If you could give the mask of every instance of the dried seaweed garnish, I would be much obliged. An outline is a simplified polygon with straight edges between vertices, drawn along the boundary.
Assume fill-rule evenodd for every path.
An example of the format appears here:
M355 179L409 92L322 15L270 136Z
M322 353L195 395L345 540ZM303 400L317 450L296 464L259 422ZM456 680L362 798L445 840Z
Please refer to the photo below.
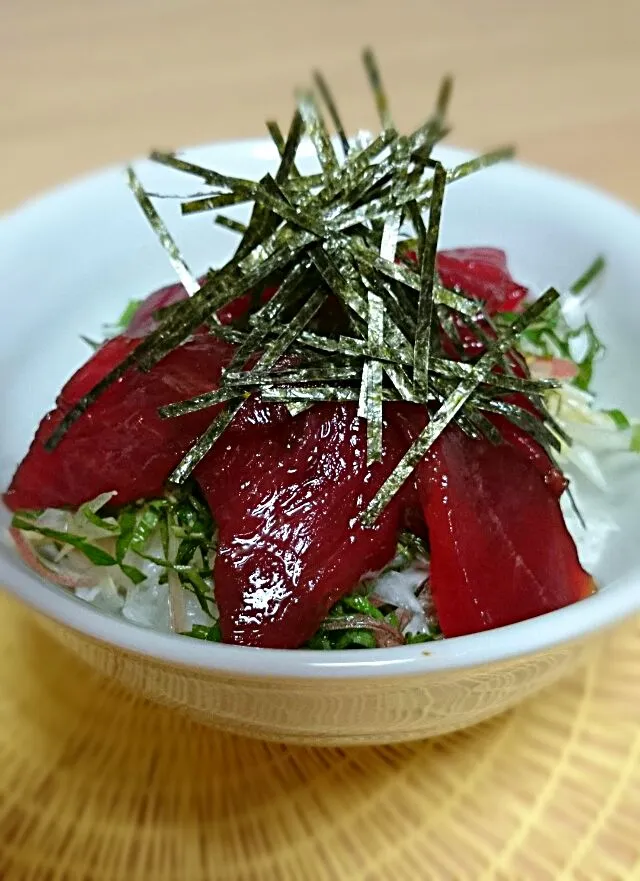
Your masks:
M424 402L424 397L421 402L416 398L412 379L409 377L404 369L394 364L383 364L383 368L401 400L417 403ZM428 393L427 401L432 401L432 394Z
M212 187L217 187L239 195L245 195L250 199L254 199L257 186L255 182L247 179L237 178L219 173L215 171L180 158L173 153L167 153L160 151L153 151L150 155L151 160L160 164L166 165L176 170L200 177L205 183Z
M284 144L281 156L281 162L275 177L276 183L280 185L286 182L291 175L295 167L295 159L299 145L305 129L303 119L299 109L294 114L286 140Z
M543 421L521 407L504 401L492 400L483 404L479 402L478 406L487 411L502 415L529 434L542 446L548 450L554 449L561 450L560 440L555 433L546 426Z
M382 83L381 76L378 65L373 52L369 47L363 51L363 62L374 97L380 120L384 129L394 128L390 113L388 99Z
M293 320L286 324L278 336L265 350L256 367L256 371L263 370L276 364L289 347L300 334L323 304L328 294L322 290L317 290L306 302L298 312Z
M365 362L362 382L364 394L364 417L367 422L367 463L371 464L382 459L382 432L383 426L382 383L383 375L381 362L375 359L370 359ZM375 350L384 344L384 305L380 297L369 291L368 300L368 341L370 348Z
M434 118L434 123L443 126L446 118L451 98L453 87L453 79L449 74L442 78L437 97Z
M442 206L446 181L446 173L441 163L435 163L433 187L428 226L421 251L420 274L420 287L414 347L414 386L418 395L424 395L428 390L428 376L433 328L433 290L436 273L436 257Z
M235 369L244 365L249 357L263 348L266 337L272 328L279 327L276 323L281 314L294 303L299 294L300 285L305 273L307 265L304 261L295 266L292 270L283 280L274 296L250 318L252 328L237 349L224 374L232 373Z
M190 399L163 406L158 411L161 418L172 418L185 415L189 413L196 412L203 409L207 409L220 403L224 403L238 396L238 390L226 386L218 390L201 394Z
M307 401L289 401L284 403L291 417L294 418L311 407L313 406L313 402Z
M197 293L200 288L200 284L185 262L176 243L149 199L132 167L128 167L127 172L128 184L142 210L163 247L167 253L170 261L189 296Z
M418 463L447 426L466 403L480 384L488 379L496 363L508 350L525 328L560 297L556 289L549 289L544 295L513 321L509 328L476 363L468 377L462 380L432 417L426 427L417 438L372 500L362 518L364 525L372 525L381 512L409 477Z
M326 366L303 368L297 368L286 370L263 370L243 371L225 374L225 386L248 387L270 385L290 385L294 382L298 384L310 382L317 383L337 382L356 379L361 374L357 366L343 366L331 363Z
M324 77L321 72L317 71L314 74L314 80L319 93L327 108L328 114L341 142L345 157L351 150L350 144L331 91Z
M319 161L325 173L329 175L338 171L339 166L335 152L326 126L314 97L310 91L299 96L298 103L298 109L304 123L306 131L314 146Z
M323 203L327 203L337 198L344 193L367 173L371 175L373 171L371 167L381 156L384 152L398 137L398 133L391 128L382 132L368 144L359 149L352 150L334 178L333 182L325 180L321 181L323 189L319 196L319 200ZM312 175L309 179L312 185L315 181Z
M71 409L46 443L51 449L109 385L129 370L148 370L204 325L237 348L216 389L160 408L165 419L216 406L215 419L167 479L181 484L221 436L250 395L284 403L293 416L320 402L356 403L366 426L368 463L382 458L385 402L407 401L428 408L428 425L376 495L363 517L372 523L440 433L452 421L470 436L500 442L500 434L489 415L503 414L550 450L564 437L542 403L542 395L555 383L517 375L513 368L515 338L557 296L552 291L509 324L494 327L482 303L442 284L435 267L442 206L447 186L513 155L511 147L493 151L446 170L432 158L433 148L445 134L452 81L446 76L440 85L435 107L424 123L406 136L396 132L375 56L367 49L362 56L383 131L350 142L334 97L321 73L314 76L315 91L302 91L286 135L273 120L266 125L280 157L277 170L257 182L224 174L171 153L152 153L152 160L202 181L210 190L182 198L182 214L215 212L215 223L241 235L233 257L198 285L136 176L130 171L131 188L191 296L167 308L158 317L159 326L130 355ZM486 353L476 361L447 356L441 343L444 334L456 345L459 327L467 327L485 341ZM217 313L238 298L250 294L251 306L242 321L222 326ZM303 174L297 161L302 138L311 141L320 171ZM226 206L251 203L250 219L246 225L217 212ZM525 395L540 417L513 403L512 394ZM269 287L277 291L265 304L261 295ZM405 259L408 248L417 252L417 264ZM327 313L335 324L325 327Z
M286 160L291 178L294 180L301 176L295 164L295 154L299 140L293 148L283 136L280 127L276 121L270 120L266 124L268 130L280 154L282 160ZM286 178L284 171L279 170L277 178L279 180ZM310 186L311 182L309 176L305 180L305 186ZM300 118L297 111L294 119L294 125L298 124L296 117ZM293 154L290 160L287 155L289 150Z
M243 236L247 230L246 224L242 223L238 220L236 220L232 217L227 217L223 214L219 214L213 222L219 226L222 226L232 232L238 233Z
M499 163L513 159L515 154L515 150L513 146L506 146L492 151L467 161L459 165L447 173L447 183L452 183L470 175Z
M286 387L264 385L261 390L261 396L266 401L273 401L288 402L293 401L318 403L319 402L350 402L359 400L359 390L334 386L284 386Z
M363 245L355 242L353 249L356 259L364 263L367 268L375 271L416 291L420 290L420 277L419 273L405 266L385 260L372 253ZM437 283L432 291L435 303L447 306L455 311L473 318L477 320L483 317L482 305L477 301L445 288Z
M215 443L230 424L240 408L245 403L245 397L239 399L232 399L219 414L206 431L196 442L168 478L169 483L181 484L189 477L193 470L212 448Z
M528 377L521 377L504 373L493 373L491 377L491 388L507 391L521 392L529 397L537 393L543 393L559 386L560 382L554 379L532 379ZM441 358L432 358L431 363L431 370L437 374L452 378L459 378L469 375L475 367L472 363Z
M250 197L243 193L239 194L233 193L221 193L223 194L209 195L181 202L181 211L183 215L189 215L217 209L223 207L246 203L250 201Z

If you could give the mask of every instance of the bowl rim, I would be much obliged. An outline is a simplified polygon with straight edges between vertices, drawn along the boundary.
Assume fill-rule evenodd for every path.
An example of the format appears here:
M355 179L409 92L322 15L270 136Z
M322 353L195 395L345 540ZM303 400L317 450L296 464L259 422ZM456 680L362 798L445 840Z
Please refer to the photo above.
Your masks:
M313 679L320 678L343 679L420 676L494 665L539 654L559 646L579 642L591 635L609 628L640 611L640 582L632 576L616 580L606 590L564 608L521 622L479 633L431 642L391 648L370 649L360 652L346 650L327 652L308 650L266 649L199 641L176 634L158 632L96 609L92 605L33 575L25 569L24 575L2 588L39 613L85 637L161 664L205 672L259 679Z
M423 676L450 670L459 670L503 662L540 653L559 645L579 641L640 611L640 578L633 573L608 584L606 590L565 608L531 619L480 633L428 643L358 652L267 649L204 642L175 634L157 632L101 611L57 587L40 580L25 567L4 589L43 615L91 639L159 663L222 674L230 674L258 679L279 678L303 679L312 678L353 679L357 678ZM124 165L114 164L85 174L30 199L0 218L0 227L40 210L44 203L63 202L79 189L121 172ZM562 174L525 163L510 161L509 166L528 176L540 177L564 189L593 197L640 226L640 214L631 206L591 185ZM266 137L211 142L184 149L185 153L195 155L209 151L239 150L249 158L267 158L274 155L275 147ZM461 161L476 154L471 151L445 146L438 151L445 160ZM146 158L140 156L134 163L146 163Z

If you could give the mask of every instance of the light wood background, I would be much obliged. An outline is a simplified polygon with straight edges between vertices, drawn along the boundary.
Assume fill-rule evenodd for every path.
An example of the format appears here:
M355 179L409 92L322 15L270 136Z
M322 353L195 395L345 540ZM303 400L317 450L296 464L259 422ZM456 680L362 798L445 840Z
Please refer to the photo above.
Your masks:
M400 127L419 124L430 106L440 74L449 70L456 75L453 143L480 149L515 140L521 156L589 180L632 202L640 203L640 0L356 0L61 0L0 0L0 210L8 209L37 192L99 166L145 152L152 146L172 147L223 138L261 134L267 116L286 122L291 112L293 86L303 84L312 67L321 67L340 95L344 117L354 130L375 123L358 60L362 44L373 44L379 55Z

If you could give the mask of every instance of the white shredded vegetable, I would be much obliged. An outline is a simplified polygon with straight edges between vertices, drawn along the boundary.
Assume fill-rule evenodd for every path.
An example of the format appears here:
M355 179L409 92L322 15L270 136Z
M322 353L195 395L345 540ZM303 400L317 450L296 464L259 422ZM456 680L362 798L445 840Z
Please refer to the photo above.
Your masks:
M599 456L606 452L624 452L630 450L634 426L640 424L637 420L629 420L629 427L620 427L608 412L599 409L595 406L593 395L569 383L564 383L558 388L546 394L547 405L550 413L571 437L573 442L570 446L563 443L559 456L560 463L570 463L587 477L603 492L607 492L607 481L603 472Z

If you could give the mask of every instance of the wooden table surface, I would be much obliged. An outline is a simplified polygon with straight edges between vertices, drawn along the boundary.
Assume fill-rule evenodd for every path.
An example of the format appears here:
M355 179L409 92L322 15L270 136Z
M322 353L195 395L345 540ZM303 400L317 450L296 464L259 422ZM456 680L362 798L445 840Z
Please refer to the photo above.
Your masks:
M451 71L456 77L452 142L477 149L515 141L522 157L592 181L631 202L640 203L639 147L640 143L640 0L535 0L448 0L438 3L409 0L325 0L321 3L285 0L23 0L4 0L0 7L0 211L76 175L147 151L151 146L172 147L217 139L261 134L267 116L286 122L291 114L293 86L304 84L311 69L321 67L340 95L343 114L353 131L375 123L359 62L360 47L369 43L378 51L399 127L413 126L426 117L441 73Z

